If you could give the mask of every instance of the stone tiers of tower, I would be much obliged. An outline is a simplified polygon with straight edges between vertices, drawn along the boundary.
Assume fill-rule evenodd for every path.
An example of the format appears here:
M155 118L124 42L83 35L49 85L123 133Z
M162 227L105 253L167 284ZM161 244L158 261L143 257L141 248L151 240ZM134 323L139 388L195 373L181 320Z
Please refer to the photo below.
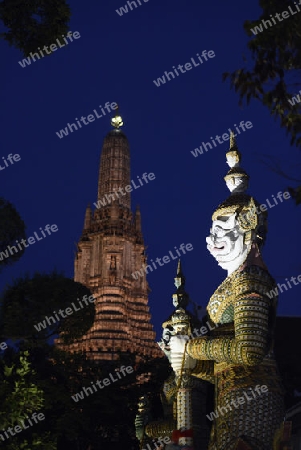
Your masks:
M85 351L88 357L95 360L114 360L118 358L118 352L124 352L128 351L136 353L143 358L144 356L161 357L162 353L155 341L155 333L152 326L148 303L148 286L145 274L137 279L133 278L132 273L140 269L146 263L145 248L141 228L141 218L139 208L133 216L131 209L131 199L130 192L125 192L125 187L130 185L130 154L128 141L124 133L117 128L108 133L104 140L100 164L98 188L98 206L93 213L89 206L86 211L83 231L78 246L75 261L75 273L74 280L81 283L90 289L96 299L95 303L96 313L94 324L87 334L83 336L81 340L68 347L71 351Z

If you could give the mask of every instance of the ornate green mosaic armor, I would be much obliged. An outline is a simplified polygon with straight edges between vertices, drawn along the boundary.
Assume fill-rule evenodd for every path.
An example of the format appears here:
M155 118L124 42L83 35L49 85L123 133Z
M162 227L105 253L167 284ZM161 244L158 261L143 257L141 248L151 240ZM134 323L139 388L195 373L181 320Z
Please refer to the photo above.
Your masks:
M240 438L252 450L272 450L275 433L280 426L284 416L283 397L281 384L273 354L273 334L276 311L277 298L269 298L268 294L275 286L274 281L267 271L258 266L252 265L236 271L221 284L211 298L207 308L212 324L212 336L193 339L186 346L187 353L192 357L199 360L193 372L194 376L213 382L215 386L215 419L211 434L210 450L235 450Z

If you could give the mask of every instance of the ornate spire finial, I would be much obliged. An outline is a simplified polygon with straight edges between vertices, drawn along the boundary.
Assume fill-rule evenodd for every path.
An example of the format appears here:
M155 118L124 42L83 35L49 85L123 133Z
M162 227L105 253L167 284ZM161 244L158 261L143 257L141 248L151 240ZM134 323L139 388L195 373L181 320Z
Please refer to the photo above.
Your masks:
M226 154L226 159L227 163L230 168L227 174L224 178L227 186L231 193L232 194L242 193L246 191L248 187L248 183L249 177L245 171L241 167L240 169L241 154L238 149L234 133L231 129L230 136L230 147Z
M234 149L238 150L234 132L231 129L230 132L230 150Z
M134 219L135 227L137 231L142 232L141 227L141 219L140 206L138 205L137 204Z
M181 274L182 272L181 261L179 257L177 268L177 275Z
M185 283L185 278L183 274L182 269L181 261L179 258L177 268L177 275L174 279L175 281L175 285L178 289L181 285L182 286L184 287Z
M190 323L191 315L186 309L190 301L189 296L185 290L185 278L182 272L181 262L179 258L177 268L177 275L174 280L175 280L175 285L177 288L176 292L172 295L173 303L175 309L169 319L162 324L163 328L170 326L176 333L183 334L190 334L191 331L187 332L190 327ZM182 332L185 328L186 333L182 333Z
M85 215L84 226L84 230L86 230L90 229L92 221L92 212L91 208L90 203L89 203L86 209Z
M187 306L189 301L189 297L185 290L185 276L183 275L181 263L180 258L178 261L177 271L177 275L174 279L177 290L175 294L173 294L173 303L176 308L180 307L185 309Z
M111 125L115 128L119 129L122 125L123 127L123 122L122 118L119 114L119 106L117 105L115 117L111 119Z
M238 149L238 147L236 141L234 132L231 129L230 136L230 147L226 154L227 163L230 168L237 167L238 167L241 160L241 154Z

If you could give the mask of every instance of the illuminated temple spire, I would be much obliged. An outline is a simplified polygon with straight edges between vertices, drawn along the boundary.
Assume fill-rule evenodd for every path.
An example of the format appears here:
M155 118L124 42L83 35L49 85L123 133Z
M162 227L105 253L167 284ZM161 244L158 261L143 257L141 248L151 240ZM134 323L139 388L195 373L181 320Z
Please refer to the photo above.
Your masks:
M106 137L103 144L100 162L99 178L98 185L98 201L106 204L114 202L120 204L130 209L131 205L131 197L128 191L124 191L126 186L129 186L131 182L130 173L130 153L129 144L126 135L122 132L120 128L123 124L122 119L118 112L117 112L114 118L112 118L111 123L113 125L114 129L109 132Z
M126 135L121 131L122 119L118 112L112 120L113 129L104 137L100 161L97 201L94 212L88 206L85 216L84 228L77 247L74 280L88 287L95 297L95 320L89 331L77 342L68 347L70 351L86 351L88 358L100 361L117 359L120 352L131 352L137 354L138 358L163 356L157 345L148 304L148 296L149 288L143 268L146 263L145 248L141 227L141 214L138 207L135 215L132 214L130 192L124 189L131 184L130 173L130 150Z

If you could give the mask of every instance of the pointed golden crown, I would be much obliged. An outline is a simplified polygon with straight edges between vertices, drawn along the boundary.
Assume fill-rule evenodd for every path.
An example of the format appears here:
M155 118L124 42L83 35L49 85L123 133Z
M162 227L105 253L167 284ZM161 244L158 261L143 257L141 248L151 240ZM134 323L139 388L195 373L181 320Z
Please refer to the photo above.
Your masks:
M265 236L267 229L267 212L258 213L259 204L254 198L244 192L248 189L249 176L240 166L241 158L241 154L238 149L234 133L231 130L230 139L230 147L226 154L227 163L230 168L224 179L228 188L232 194L222 203L218 207L214 212L212 216L212 221L217 220L218 217L237 213L236 217L241 229L247 233L247 240L251 239L252 232L255 231L255 232ZM261 237L262 241L265 238Z

